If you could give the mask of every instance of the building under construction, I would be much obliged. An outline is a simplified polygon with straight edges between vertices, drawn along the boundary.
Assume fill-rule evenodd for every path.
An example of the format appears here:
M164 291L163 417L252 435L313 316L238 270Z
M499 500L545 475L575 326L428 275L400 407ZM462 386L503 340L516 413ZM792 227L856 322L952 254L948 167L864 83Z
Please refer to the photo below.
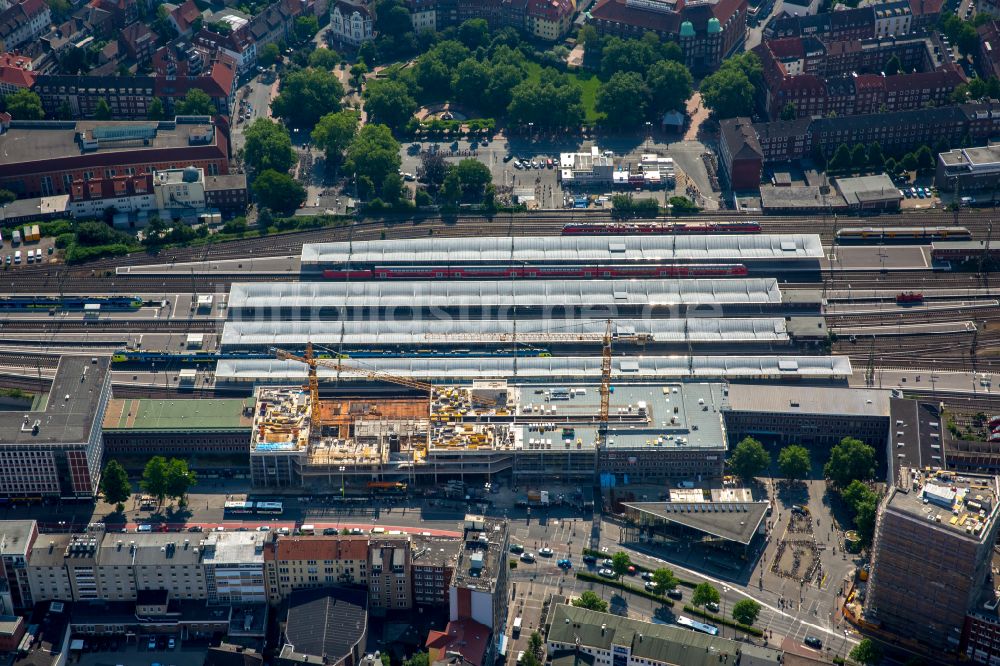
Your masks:
M502 472L527 481L596 481L599 474L604 485L670 478L700 478L721 475L726 443L721 411L726 397L722 384L629 385L609 388L606 427L603 423L600 386L514 386L502 381L485 381L462 387L441 387L422 399L395 396L321 399L318 411L313 409L311 393L306 388L260 387L257 391L257 410L250 458L253 483L257 487L311 487L355 493L375 489L389 490L450 480L486 480Z

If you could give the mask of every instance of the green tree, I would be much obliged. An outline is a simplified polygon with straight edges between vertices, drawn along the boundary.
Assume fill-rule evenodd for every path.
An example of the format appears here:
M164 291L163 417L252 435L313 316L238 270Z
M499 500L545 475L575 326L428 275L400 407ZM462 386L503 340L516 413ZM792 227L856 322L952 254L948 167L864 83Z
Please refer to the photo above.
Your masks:
M756 621L761 610L761 605L754 600L749 599L743 599L735 603L732 609L732 616L738 623L746 625L753 625Z
M842 173L850 170L852 162L852 157L850 148L842 142L837 148L829 163L829 169L835 172Z
M780 119L784 121L789 121L793 120L797 118L797 110L796 106L794 102L788 102L782 110L780 114Z
M94 118L98 120L110 120L112 116L111 108L106 100L102 98L98 102L94 112Z
M485 187L492 181L492 176L488 167L479 160L472 158L468 158L461 161L453 168L458 176L462 186L464 196L471 199L477 199L481 197Z
M417 103L410 95L407 86L398 81L387 79L377 79L368 83L363 94L365 109L373 121L387 126L392 129L397 130L403 127L413 116L418 107Z
M630 559L627 553L621 552L617 552L612 557L612 570L618 579L620 579L627 573L631 563Z
M900 72L902 65L901 61L897 55L893 55L886 63L883 71L888 76L894 75Z
M294 156L289 133L284 126L268 118L257 118L244 132L245 143L244 148L244 160L250 171L258 173L269 169L284 173L288 171L294 162Z
M414 653L410 658L403 660L403 666L429 666L429 654L425 651Z
M608 604L600 597L592 591L586 590L577 598L572 601L573 606L600 612L607 612Z
M360 60L353 64L350 71L351 75L351 82L354 88L360 88L365 78L369 71L369 68L364 60Z
M917 170L918 164L916 157L911 151L902 157L900 164L905 172L912 172Z
M635 72L616 72L598 90L595 107L598 112L603 113L605 117L603 121L606 125L620 129L636 127L639 123L645 119L650 95L649 91L641 75Z
M755 88L753 84L745 73L736 68L722 68L703 79L700 89L703 102L713 113L716 117L721 119L739 116L749 116L753 113Z
M162 456L155 456L148 461L144 469L140 484L140 488L146 493L156 498L161 505L168 493L167 477L168 467L166 459Z
M293 73L283 79L280 93L271 103L272 112L280 117L294 127L311 128L326 114L339 111L341 107L341 99L344 93L342 85L335 75L329 71L313 68L307 68Z
M6 189L0 189L0 206L6 205L16 200L18 196L13 192Z
M45 115L39 95L27 89L20 89L15 92L7 95L4 99L6 110L16 120L39 120L44 119Z
M862 143L858 143L852 150L851 155L851 164L853 169L857 171L863 170L868 165L868 159L866 147Z
M652 580L658 592L662 593L674 588L679 584L679 581L671 570L667 568L657 568L652 575Z
M273 211L288 215L292 213L305 201L306 193L303 186L286 173L280 173L271 169L267 169L258 174L253 183L252 189L259 205L268 208Z
M461 43L471 50L484 46L489 42L489 31L487 23L484 19L468 19L461 24L458 29L458 38Z
M201 115L206 115L213 116L217 111L216 106L209 95L196 87L187 92L183 100L176 103L175 108L177 115L186 115L190 116Z
M159 98L153 98L148 107L147 108L147 118L150 120L160 120L164 119L166 114L164 106L162 102Z
M431 192L435 192L443 183L448 174L449 166L443 155L439 152L432 152L428 151L421 154L421 165L417 171L418 178L422 183L426 184Z
M857 513L857 508L864 503L877 500L877 496L874 491L862 481L855 479L846 487L841 492L841 498L850 506L853 513Z
M869 147L867 153L867 160L868 166L875 170L883 169L885 167L886 163L884 155L880 145L878 142L873 142Z
M399 143L393 138L388 126L375 124L365 124L348 147L345 167L348 172L355 173L358 178L367 177L373 183L383 183L389 173L398 173L401 162L399 152L400 148Z
M304 42L309 40L317 34L319 29L318 19L314 16L300 16L296 18L294 29L296 35L299 40Z
M554 70L548 69L542 72L538 80L524 80L511 89L511 101L508 107L508 117L513 124L526 126L531 122L536 129L550 128L570 128L579 127L584 118L584 109L582 101L582 90L576 82Z
M730 458L729 464L733 473L742 479L749 480L758 475L769 467L771 460L769 454L760 442L750 437L746 437L736 445Z
M268 68L275 64L280 57L280 51L276 43L270 42L260 49L257 60L259 65L263 67Z
M778 465L781 472L784 477L791 481L797 481L807 477L811 469L811 463L809 451L801 446L793 445L782 448L778 456Z
M922 145L914 154L918 172L927 174L935 168L935 159L930 149L927 145Z
M855 527L863 544L870 545L874 535L875 522L878 508L877 497L863 501L854 508L856 512L854 517Z
M898 164L896 160L892 157L888 157L884 163L884 171L888 174L892 176L897 175L900 169Z
M312 131L311 136L314 145L324 151L327 160L333 163L339 163L343 157L344 152L358 132L359 118L357 112L352 109L345 109L338 112L325 115L321 118Z
M710 603L718 604L721 598L718 590L709 583L705 582L697 585L694 589L692 594L691 603L696 606L705 606Z
M388 173L383 181L380 189L381 197L387 204L394 207L405 201L405 187L402 177L397 173Z
M882 658L882 648L870 639L866 638L853 647L850 653L850 659L866 666L873 666L881 662Z
M481 62L473 58L468 58L460 63L456 70L452 80L452 89L454 97L457 101L473 106L481 106L482 97L485 90L489 87L491 79L491 66L487 63Z
M832 448L830 458L824 467L824 475L830 479L839 487L846 487L854 480L869 480L875 476L875 452L872 447L857 439L846 437Z
M181 459L172 458L167 462L166 477L165 479L167 496L176 499L183 505L187 494L191 486L195 485L197 478L195 473L189 469L186 461Z
M341 61L341 56L335 51L325 47L321 47L314 50L309 57L309 66L320 69L331 70L335 68Z
M536 658L541 656L542 651L543 641L539 632L535 631L529 636L529 650Z
M658 46L643 40L630 39L626 40L610 36L605 42L601 54L601 70L605 77L609 78L619 72L634 72L641 75L646 73L659 59Z
M675 215L680 215L697 213L699 209L695 203L690 199L684 196L673 196L668 199L668 204L672 213Z
M693 80L689 70L681 63L668 60L662 60L653 64L646 73L646 85L649 91L650 103L650 108L654 115L660 116L668 111L685 109L687 100L691 97Z
M461 180L457 173L454 169L449 169L442 183L440 191L440 198L445 205L453 205L458 203L462 196L462 189Z
M100 482L100 490L104 497L105 502L116 505L116 509L119 513L124 510L125 502L131 497L132 487L125 469L117 460L111 460L105 465Z

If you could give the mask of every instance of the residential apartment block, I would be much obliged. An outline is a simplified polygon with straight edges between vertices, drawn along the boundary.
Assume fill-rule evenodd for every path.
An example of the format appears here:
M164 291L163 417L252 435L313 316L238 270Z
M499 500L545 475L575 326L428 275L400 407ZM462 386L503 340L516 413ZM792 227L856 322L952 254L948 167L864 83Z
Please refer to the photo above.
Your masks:
M51 11L44 0L23 0L12 5L0 13L0 51L14 51L34 40L49 29L51 22Z
M261 604L267 602L264 567L264 543L271 535L260 532L244 532L222 533L211 533L201 544L207 598L210 603L227 604Z
M955 88L966 80L962 71L952 60L947 49L933 36L823 42L814 37L796 37L768 40L753 49L761 60L766 90L763 105L770 119L777 120L790 105L798 117L844 116L900 111L948 104ZM884 70L889 60L899 60L899 73L885 75Z
M283 537L265 545L265 567L269 603L276 605L288 599L294 590L324 587L341 584L368 586L369 564L368 535L338 535L334 536L305 536Z
M681 47L685 65L696 74L707 74L717 68L725 58L736 52L745 40L747 9L747 0L711 0L707 2L688 2L684 0L598 0L591 10L588 22L595 26L600 34L618 36L624 38L641 38L644 33L651 32L663 39L674 41Z
M735 191L751 189L756 189L760 186L763 163L763 153L750 118L734 118L721 121L720 126L719 159L720 174L727 188Z
M468 19L484 19L493 31L510 26L528 32L538 38L549 41L557 41L565 36L572 26L577 7L574 0L468 0L460 3L455 0L406 0L411 13L411 21L415 31L428 30L439 30L460 24Z
M481 664L492 663L496 655L499 634L504 632L507 618L509 569L508 564L509 534L507 521L488 519L482 516L466 515L463 528L463 541L449 593L449 624L471 620L492 631L492 639L488 641Z
M0 583L0 614L8 616L13 615L16 609L30 608L33 604L28 581L27 564L38 535L37 523L33 520L10 520L0 523L0 564L3 568L2 573L3 583Z
M330 15L329 33L336 42L355 48L359 47L362 42L373 39L374 15L363 0L335 0L332 5Z

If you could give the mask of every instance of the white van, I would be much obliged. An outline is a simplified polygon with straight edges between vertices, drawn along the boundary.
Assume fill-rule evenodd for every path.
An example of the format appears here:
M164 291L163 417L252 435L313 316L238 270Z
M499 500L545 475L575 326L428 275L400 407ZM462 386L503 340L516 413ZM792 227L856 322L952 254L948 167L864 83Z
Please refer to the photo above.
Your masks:
M21 260L22 252L19 250L15 252L14 257L14 263L16 264L20 264Z
M522 626L522 617L519 616L515 618L512 628L512 635L514 638L518 638L520 634Z
M310 536L315 535L315 526L311 524L305 524L300 527L299 532L303 535L308 535Z

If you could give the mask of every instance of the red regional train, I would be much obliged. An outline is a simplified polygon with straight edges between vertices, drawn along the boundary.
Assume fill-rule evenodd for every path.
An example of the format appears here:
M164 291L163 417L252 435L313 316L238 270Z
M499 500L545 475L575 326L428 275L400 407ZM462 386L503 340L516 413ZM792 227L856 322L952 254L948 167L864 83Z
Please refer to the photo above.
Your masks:
M699 222L677 223L637 222L581 223L571 223L564 225L562 231L563 235L580 234L623 235L634 234L700 234L723 233L761 233L761 225L755 221L733 221L731 222Z
M348 280L443 279L487 279L510 278L546 279L571 278L581 279L614 278L740 277L745 276L749 273L744 264L674 264L670 265L631 266L596 266L576 267L572 266L490 267L378 267L370 269L323 270L323 279Z

